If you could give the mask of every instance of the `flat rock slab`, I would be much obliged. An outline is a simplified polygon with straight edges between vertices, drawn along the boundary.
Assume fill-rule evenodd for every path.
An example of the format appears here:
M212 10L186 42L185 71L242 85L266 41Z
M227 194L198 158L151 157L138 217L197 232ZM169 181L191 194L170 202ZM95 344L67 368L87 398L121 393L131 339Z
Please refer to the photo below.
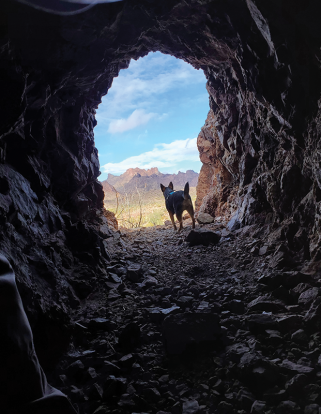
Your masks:
M162 327L163 329L163 338L165 347L168 354L173 355L182 354L190 344L199 344L203 342L215 341L221 330L219 322L219 316L216 314L203 313L187 314L180 313L175 315L170 315L164 319Z
M267 329L274 329L278 327L277 323L275 319L272 315L266 314L252 314L247 317L247 321L249 326L249 329L254 332L262 332L266 330Z
M294 332L299 329L302 328L304 320L303 321L303 316L299 315L285 315L277 318L278 326L279 330L283 333L290 332Z
M200 408L198 402L199 401L193 400L189 401L187 401L183 403L183 405L182 414L193 414L198 413Z
M298 304L301 305L308 305L312 303L317 297L319 294L319 290L317 287L313 287L309 289L300 294L298 301Z
M260 296L252 301L248 304L248 308L252 311L263 311L276 313L282 310L286 310L284 305L281 301L275 300L271 300L273 299L264 296Z
M140 264L132 264L128 267L127 272L127 279L135 283L137 283L141 280L142 274L142 268Z
M199 229L197 230L191 230L189 234L187 236L185 240L185 241L189 242L190 246L201 245L208 246L211 244L218 244L220 240L221 236L218 234L212 231L208 230Z
M297 364L291 361L286 359L280 365L280 367L287 371L290 371L296 374L309 374L313 372L314 370L314 368L308 366Z

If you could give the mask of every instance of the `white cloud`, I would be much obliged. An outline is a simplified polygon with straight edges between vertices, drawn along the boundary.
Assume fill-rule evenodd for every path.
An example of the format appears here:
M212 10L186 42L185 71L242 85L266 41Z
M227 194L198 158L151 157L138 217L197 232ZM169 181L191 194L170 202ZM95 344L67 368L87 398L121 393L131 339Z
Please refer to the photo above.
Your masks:
M154 113L147 113L142 109L137 109L132 112L132 114L126 119L123 118L111 121L107 132L112 133L119 133L133 129L141 125L148 123L150 119L157 115Z
M166 104L167 96L165 94L173 88L177 88L191 84L200 83L204 83L204 73L200 70L196 70L189 64L179 59L175 59L171 56L158 53L151 53L146 57L136 61L132 60L128 69L121 71L119 77L114 78L112 86L108 92L108 96L103 101L100 105L96 117L98 123L108 123L113 119L123 117L126 112L136 109L159 108L161 103Z
M175 168L177 164L183 161L199 161L199 154L196 143L197 137L192 139L180 140L176 140L168 144L164 143L155 145L154 149L146 152L139 155L130 157L118 163L108 163L102 166L103 172L115 174L120 174L124 172L129 168L134 168L136 167L146 169L154 167L163 168L171 167Z

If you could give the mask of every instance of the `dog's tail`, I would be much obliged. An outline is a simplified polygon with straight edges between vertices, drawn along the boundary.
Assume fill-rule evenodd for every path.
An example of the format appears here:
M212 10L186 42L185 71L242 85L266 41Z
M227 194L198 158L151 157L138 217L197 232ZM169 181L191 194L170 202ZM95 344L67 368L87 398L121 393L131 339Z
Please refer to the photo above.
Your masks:
M184 190L184 199L188 199L189 197L189 183L188 181L185 185Z

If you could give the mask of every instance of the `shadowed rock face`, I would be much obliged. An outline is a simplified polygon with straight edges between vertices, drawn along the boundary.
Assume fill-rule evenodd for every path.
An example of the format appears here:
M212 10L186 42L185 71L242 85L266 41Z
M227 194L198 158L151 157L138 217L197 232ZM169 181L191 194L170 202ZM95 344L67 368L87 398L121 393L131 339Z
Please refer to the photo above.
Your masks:
M203 143L208 142L209 159L215 176L212 180L221 187L215 192L213 210L231 195L228 214L237 211L234 221L244 224L259 222L269 225L268 231L283 242L298 258L319 260L321 253L319 238L321 188L319 135L321 113L319 108L321 31L317 1L286 0L280 1L262 0L256 4L250 0L162 0L134 0L97 6L81 14L65 17L52 15L9 1L2 1L0 7L0 115L0 194L1 251L12 261L27 310L37 310L38 315L52 314L54 306L60 318L67 318L68 306L77 306L79 300L93 293L104 276L107 257L104 240L111 235L103 214L103 190L97 179L99 168L97 152L94 143L95 109L121 69L128 67L129 61L157 50L180 58L205 71L210 102L212 132L203 137Z

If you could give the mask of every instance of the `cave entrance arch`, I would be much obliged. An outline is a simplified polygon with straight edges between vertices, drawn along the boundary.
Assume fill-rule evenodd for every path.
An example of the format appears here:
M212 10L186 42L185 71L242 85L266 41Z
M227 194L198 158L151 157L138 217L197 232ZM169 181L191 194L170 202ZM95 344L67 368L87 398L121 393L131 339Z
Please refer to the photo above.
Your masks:
M115 213L121 226L148 226L164 223L168 216L160 186L163 182L167 185L172 180L176 190L184 188L185 183L189 180L191 194L194 200L196 195L197 176L201 167L197 145L197 138L208 112L208 94L205 87L206 80L202 70L198 71L184 61L156 52L131 62L128 69L121 71L118 77L113 80L113 84L96 111L95 143L99 152L99 159L102 173L99 179L102 183L105 194L105 207ZM125 176L116 177L126 172Z
M17 3L6 0L0 4L1 106L1 121L0 132L1 250L10 260L16 270L17 278L31 321L36 324L40 314L49 322L53 313L61 320L68 319L68 309L76 306L98 287L109 259L105 241L110 236L102 214L103 192L98 180L99 166L93 131L95 123L94 111L120 70L127 67L131 58L136 59L156 50L184 60L205 73L216 132L215 155L230 175L234 197L234 220L237 226L258 223L274 234L276 242L283 245L276 255L286 266L290 258L320 260L320 231L319 116L318 102L320 95L319 57L321 40L317 2L283 1L229 1L137 0L97 6L82 14L66 17L50 15Z

